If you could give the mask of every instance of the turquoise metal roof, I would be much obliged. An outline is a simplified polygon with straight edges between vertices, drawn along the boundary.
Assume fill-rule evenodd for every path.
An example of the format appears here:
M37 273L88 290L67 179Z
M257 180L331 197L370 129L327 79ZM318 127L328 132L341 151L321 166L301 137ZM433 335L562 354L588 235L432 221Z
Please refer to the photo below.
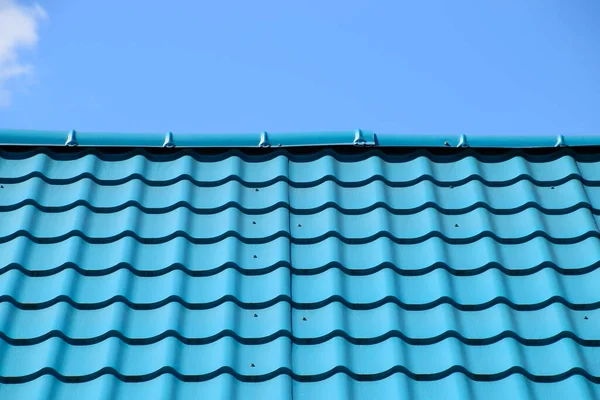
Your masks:
M82 148L66 148L67 133L45 133L33 138L2 132L0 142L48 145L32 147L4 147L0 152L0 398L168 399L173 398L340 399L599 398L600 380L600 149L570 147L579 142L570 137L538 138L524 143L549 148L494 150L471 148L436 149L421 147L427 141L389 136L386 141L363 131L325 137L282 138L272 134L235 136L238 147L258 147L261 139L275 149L177 149L201 144L169 136L176 149L105 149L97 146L129 147L138 137L105 137L75 133L69 137ZM284 146L350 144L358 137L367 148L276 148L280 141ZM457 147L461 136L427 138L440 147ZM138 144L160 147L166 136L140 136ZM213 137L202 145L222 147L229 139ZM419 148L389 149L384 144ZM462 136L463 142L485 145Z

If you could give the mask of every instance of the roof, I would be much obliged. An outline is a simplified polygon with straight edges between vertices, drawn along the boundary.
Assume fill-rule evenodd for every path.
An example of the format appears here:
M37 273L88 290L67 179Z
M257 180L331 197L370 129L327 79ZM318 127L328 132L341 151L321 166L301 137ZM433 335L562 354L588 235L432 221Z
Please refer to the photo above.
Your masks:
M0 398L164 399L175 398L339 399L596 398L600 395L600 230L600 150L596 147L574 148L570 137L546 138L540 149L433 148L419 138L389 138L418 148L386 146L374 139L372 146L349 148L342 146L358 134L351 131L334 146L307 147L290 140L287 148L249 149L234 140L229 149L187 148L171 133L176 149L132 149L130 142L104 139L104 147L87 135L70 134L80 148L58 147L47 141L22 138L13 142L34 147L3 147L0 154ZM261 135L272 144L280 142L276 135ZM360 131L365 142L377 137ZM8 143L6 131L0 133L0 142Z

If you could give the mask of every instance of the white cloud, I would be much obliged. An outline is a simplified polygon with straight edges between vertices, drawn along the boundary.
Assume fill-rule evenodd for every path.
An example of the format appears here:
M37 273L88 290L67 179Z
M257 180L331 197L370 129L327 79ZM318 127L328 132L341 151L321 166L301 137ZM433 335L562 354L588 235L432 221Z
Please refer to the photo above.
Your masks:
M22 61L19 56L19 50L29 48L34 48L38 41L38 27L39 21L45 19L47 15L43 8L37 4L31 5L23 5L18 3L14 0L0 0L0 106L6 106L10 104L11 100L11 95L10 91L7 87L7 82L31 73L33 68L32 66Z

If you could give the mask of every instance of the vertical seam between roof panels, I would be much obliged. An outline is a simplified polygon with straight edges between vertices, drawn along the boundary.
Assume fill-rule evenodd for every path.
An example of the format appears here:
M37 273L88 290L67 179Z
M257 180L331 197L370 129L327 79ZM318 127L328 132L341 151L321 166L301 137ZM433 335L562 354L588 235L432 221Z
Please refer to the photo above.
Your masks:
M586 186L583 182L583 176L578 163L576 159L572 159L575 164L579 175L582 179L579 182L581 185L585 194L587 201L590 206L591 209L592 207L591 200L586 188ZM597 231L600 231L597 221L594 214L590 208L590 213L596 227Z
M293 350L294 346L293 341L294 336L293 327L293 304L294 300L293 295L293 276L294 278L292 259L292 230L291 208L290 174L290 159L287 153L286 155L287 193L287 201L288 205L287 209L288 219L288 224L287 228L289 233L288 240L288 247L289 273L290 277L289 282L290 287L289 292L290 299L289 308L290 346L290 351L289 355L290 359L290 369L292 373L289 375L290 383L290 400L293 400L294 396L294 382L292 375L294 371L293 358Z

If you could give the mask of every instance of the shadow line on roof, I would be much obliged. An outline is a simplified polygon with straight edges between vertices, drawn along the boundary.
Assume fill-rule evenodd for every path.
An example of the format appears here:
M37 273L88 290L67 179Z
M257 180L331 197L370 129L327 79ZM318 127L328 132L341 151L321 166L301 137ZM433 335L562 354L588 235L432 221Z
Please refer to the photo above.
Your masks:
M294 149L272 149L254 148L240 149L226 148L193 150L183 149L111 148L79 148L55 147L10 147L2 146L0 150L0 158L19 160L29 158L39 154L44 154L57 161L75 160L91 154L103 161L123 161L139 155L151 161L172 161L188 155L198 161L220 161L232 157L238 157L247 162L263 162L283 156L294 162L311 162L329 155L339 161L346 162L360 161L375 156L389 162L405 162L421 157L426 157L432 161L442 163L450 163L469 157L488 163L496 163L509 160L516 157L521 157L530 162L546 162L569 156L580 162L594 162L600 160L600 146L533 149L520 149L424 148L334 148L305 147Z
M514 374L522 375L530 381L547 383L563 381L575 375L579 375L594 383L600 383L600 378L592 375L584 369L577 367L556 375L535 375L530 373L522 367L514 366L500 373L488 374L474 374L462 366L453 366L444 371L430 374L415 374L403 366L395 366L381 373L369 374L360 374L353 372L346 366L338 366L324 373L312 375L298 375L288 368L284 367L263 375L242 375L230 367L222 367L211 373L200 375L185 375L180 373L172 367L168 366L149 374L141 375L126 375L122 374L111 367L105 367L91 374L76 376L68 376L62 375L52 368L45 367L34 373L24 376L0 376L0 384L17 384L29 382L46 375L51 375L64 383L79 383L88 382L105 375L112 375L124 382L147 382L165 374L172 374L178 379L185 382L199 382L211 380L223 374L228 374L243 382L264 382L282 375L287 375L297 382L315 382L324 380L340 373L346 374L355 381L375 381L382 380L394 374L400 373L406 375L411 379L419 381L437 381L456 373L463 374L473 381L491 382L502 380Z
M205 303L190 303L175 295L170 296L154 303L135 303L120 294L103 301L94 303L79 303L65 295L60 295L50 300L38 303L22 303L8 295L0 295L0 302L7 302L22 310L38 310L48 308L60 303L66 303L78 310L99 310L116 303L122 303L134 310L153 310L171 303L178 303L189 310L208 310L228 302L233 303L239 307L248 310L259 310L271 307L278 303L283 302L289 303L292 308L299 310L313 310L321 308L333 303L339 303L352 310L372 310L386 304L394 304L407 311L421 311L431 309L443 304L448 304L460 311L480 311L488 309L496 305L503 304L517 311L533 311L540 310L554 304L561 304L574 311L584 311L600 309L600 301L589 303L572 303L560 296L553 296L541 302L528 304L516 304L502 295L480 304L462 304L450 297L444 296L428 303L418 304L408 304L401 301L395 296L387 296L371 303L352 303L339 295L334 295L318 302L302 303L294 301L287 295L280 295L267 301L254 303L246 303L241 301L233 295L226 295L216 300Z
M325 343L334 338L342 338L352 345L371 345L381 343L391 338L397 338L410 345L423 346L435 344L450 338L456 339L467 346L484 346L493 344L505 339L513 339L522 345L530 347L540 347L549 345L564 339L569 339L584 347L600 347L600 339L584 339L579 337L571 331L563 331L550 337L530 339L521 337L514 331L506 330L490 337L482 338L468 338L454 330L449 330L436 336L424 338L413 338L407 336L399 330L391 330L381 335L374 337L353 337L341 329L336 329L325 335L307 338L294 336L290 330L282 329L267 336L250 338L241 336L229 329L223 330L218 333L208 337L196 338L185 337L175 330L170 329L152 337L140 338L131 338L117 330L110 330L101 335L87 338L71 338L59 330L53 330L43 335L31 338L14 338L7 336L4 332L0 332L0 339L11 346L30 346L40 344L50 339L57 338L72 346L86 346L100 343L111 338L118 338L122 343L133 346L143 346L157 343L167 338L175 338L182 344L195 346L211 344L223 338L232 338L240 344L245 345L261 345L269 343L281 338L289 338L294 345L307 346Z
M161 187L170 186L186 180L197 187L204 187L208 188L221 186L230 182L236 182L247 188L265 188L280 182L287 183L290 187L298 189L315 187L327 182L332 182L343 188L359 188L374 182L381 182L392 188L404 188L414 186L422 182L431 182L439 187L450 188L464 185L470 182L477 181L488 187L508 187L522 181L528 181L539 187L547 187L558 186L573 180L579 181L586 186L596 187L600 186L600 180L589 180L578 174L573 173L559 179L543 181L538 180L527 174L521 174L513 178L502 181L490 181L475 173L462 179L450 181L441 181L428 174L421 175L417 178L407 181L391 181L380 175L373 175L365 180L348 182L331 175L327 175L311 182L296 182L285 176L281 175L267 181L259 182L253 182L247 181L236 175L231 175L225 178L214 181L200 181L187 174L183 174L171 179L160 181L148 179L137 172L120 179L101 179L88 172L69 178L50 178L37 170L26 175L18 177L0 177L0 184L19 184L35 178L40 179L49 185L71 185L87 178L100 186L118 186L133 181L140 181L150 187Z
M0 238L0 243L5 243L20 237L25 237L37 244L55 244L73 237L78 237L91 244L105 244L114 242L126 237L130 237L143 244L162 244L179 237L184 238L194 244L213 244L228 238L233 237L246 244L265 244L279 238L288 238L291 244L306 245L319 243L329 238L336 238L347 244L366 244L381 238L387 238L398 244L418 244L432 238L438 238L449 244L459 245L472 243L484 238L491 238L499 243L508 245L525 243L535 238L544 238L549 242L555 244L575 244L590 238L600 238L600 231L589 231L577 236L566 238L554 238L544 231L535 231L527 235L516 238L502 238L490 231L483 231L479 234L464 238L451 238L438 231L433 231L416 238L397 238L387 231L381 231L367 237L355 238L344 237L338 231L330 231L319 236L311 238L295 238L287 231L280 231L266 237L254 238L244 237L235 231L229 231L217 236L206 238L196 238L183 231L177 231L163 237L151 238L145 238L132 231L127 230L111 237L90 237L78 230L73 230L60 236L50 237L37 237L25 230L20 230Z
M543 262L531 267L514 269L508 268L497 262L490 262L475 269L456 269L443 262L438 262L424 268L414 269L403 269L390 262L384 262L372 267L361 269L351 269L338 262L330 262L318 268L298 268L291 266L289 262L281 261L267 267L259 268L243 268L232 261L211 269L203 270L193 270L180 263L174 263L163 268L152 270L142 270L134 268L131 264L124 262L104 269L85 269L72 262L68 262L54 268L30 270L19 264L12 263L0 269L0 275L15 270L29 277L46 277L54 275L66 270L71 269L83 276L92 277L106 276L121 270L126 270L139 277L159 277L174 271L180 271L191 277L204 277L216 275L228 269L232 269L245 276L257 276L269 274L280 268L288 268L293 275L300 276L310 276L317 275L332 269L337 269L349 276L366 276L374 274L385 269L389 269L401 276L416 276L425 275L437 270L442 269L454 276L475 276L493 269L497 270L508 276L523 276L532 275L545 269L551 269L562 275L569 276L584 275L597 270L600 266L600 260L587 266L580 268L563 268L550 261Z
M329 209L334 209L345 215L363 215L378 209L383 209L394 215L413 215L431 208L445 215L463 215L478 209L484 209L495 215L513 215L529 209L535 209L546 215L566 215L581 209L588 209L593 215L600 215L600 209L595 208L589 203L583 201L566 208L553 209L545 208L535 202L528 202L518 207L503 209L491 207L488 203L478 202L463 208L444 208L433 202L427 202L418 207L401 209L394 208L383 202L377 202L368 207L360 208L344 208L334 202L328 202L318 207L305 209L291 207L288 202L279 202L265 208L246 208L234 201L215 208L197 208L185 201L180 201L170 206L158 208L144 206L134 200L112 207L95 207L85 200L79 200L63 206L44 206L32 199L28 199L15 204L0 206L0 212L9 212L18 210L24 207L31 206L42 212L49 213L60 213L70 211L78 207L84 207L94 213L101 214L107 214L119 212L131 207L137 208L142 212L149 215L169 213L182 207L198 215L214 215L230 209L236 209L247 215L263 215L281 209L286 209L293 215L313 215ZM0 237L0 243L4 240Z

